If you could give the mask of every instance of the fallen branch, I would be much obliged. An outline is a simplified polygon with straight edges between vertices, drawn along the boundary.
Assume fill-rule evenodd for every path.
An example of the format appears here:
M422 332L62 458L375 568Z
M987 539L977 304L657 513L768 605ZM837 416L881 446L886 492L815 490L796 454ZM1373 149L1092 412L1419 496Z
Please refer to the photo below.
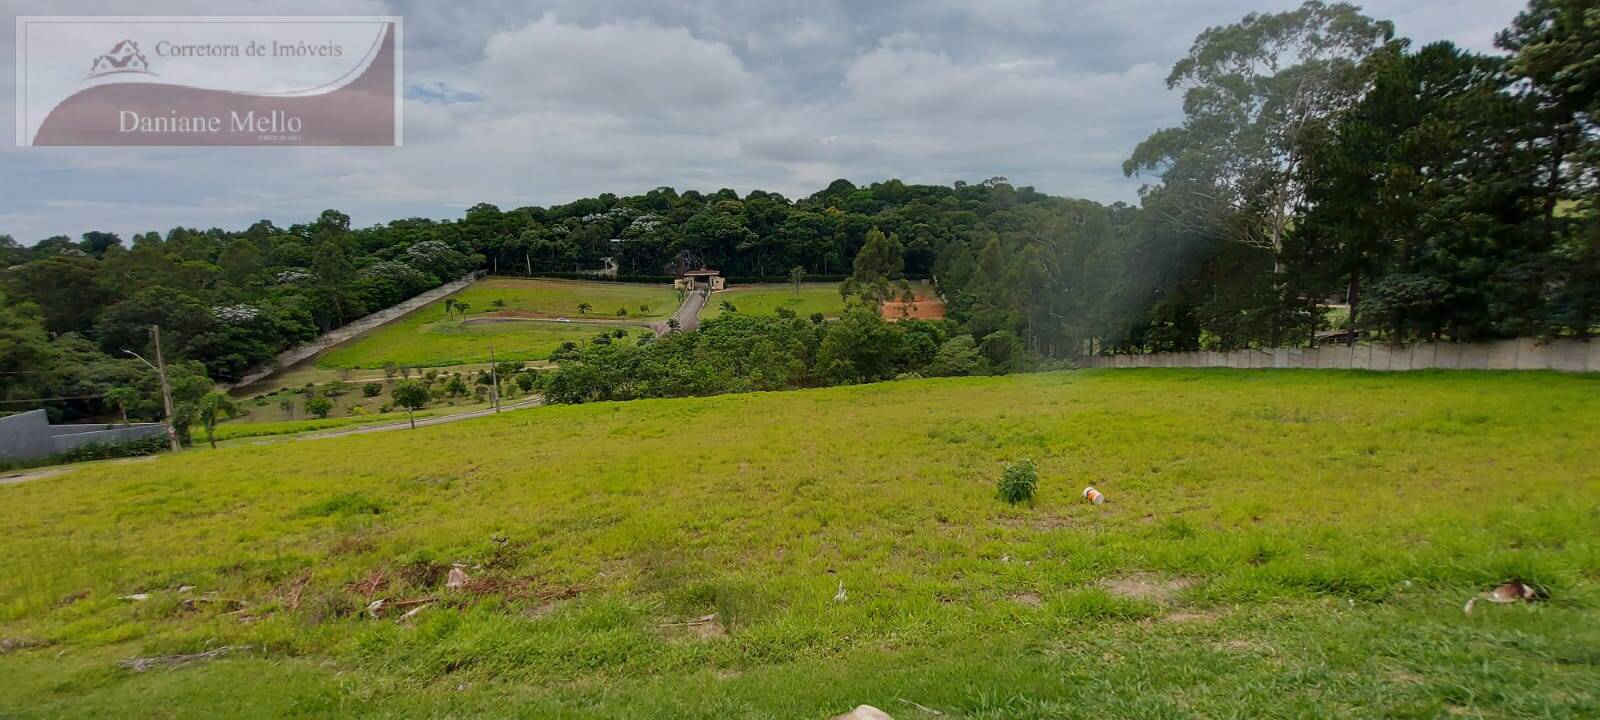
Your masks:
M686 621L661 623L659 627L684 627L702 625L713 623L717 621L717 613L714 612L708 615Z
M286 602L287 607L291 611L296 611L300 605L303 591L308 586L311 579L311 571L307 570L292 584Z

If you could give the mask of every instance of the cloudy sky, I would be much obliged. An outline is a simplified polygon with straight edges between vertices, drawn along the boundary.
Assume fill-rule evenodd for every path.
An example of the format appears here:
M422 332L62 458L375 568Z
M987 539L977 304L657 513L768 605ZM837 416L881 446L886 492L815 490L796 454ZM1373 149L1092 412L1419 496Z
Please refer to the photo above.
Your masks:
M180 225L241 228L262 217L287 226L331 207L348 212L359 226L410 216L454 217L471 204L547 205L608 191L628 195L666 184L682 189L767 189L798 198L841 176L862 184L892 177L941 184L1000 175L1046 192L1104 201L1135 200L1139 181L1122 178L1119 165L1141 138L1180 119L1180 97L1162 85L1168 68L1206 26L1233 22L1250 11L1292 8L1292 0L899 0L765 3L748 0L597 0L442 2L438 0L267 0L260 2L139 0L136 13L175 15L400 15L405 17L405 147L377 149L78 149L0 148L0 231L28 245L50 235L98 229L128 234ZM1394 20L1399 34L1421 42L1448 40L1485 52L1523 3L1513 0L1385 0L1363 3L1369 15ZM123 15L135 3L0 0L10 15ZM0 57L14 65L15 37L7 29ZM14 67L0 74L4 97L14 98ZM3 114L0 138L14 138L13 113Z

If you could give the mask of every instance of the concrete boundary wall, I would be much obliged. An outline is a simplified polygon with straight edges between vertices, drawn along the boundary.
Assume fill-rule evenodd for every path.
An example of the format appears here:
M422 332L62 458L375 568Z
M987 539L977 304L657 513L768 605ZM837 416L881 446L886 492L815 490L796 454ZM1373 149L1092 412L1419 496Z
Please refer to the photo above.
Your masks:
M1432 369L1499 370L1553 370L1565 372L1600 372L1600 342L1572 339L1545 341L1531 338L1479 343L1426 342L1404 347L1376 344L1337 345L1303 348L1250 349L1227 352L1201 351L1089 356L1076 362L1078 368L1136 368L1153 367L1253 369L1257 368L1353 369L1385 372Z
M485 275L485 271L479 271L462 278L417 295L390 307L363 317L322 335L310 342L279 353L271 366L258 369L247 374L230 387L242 387L259 381L281 370L308 359L323 351L404 316L429 304L460 291Z
M116 445L165 435L165 425L161 423L137 423L129 425L85 424L49 425L46 410L39 409L0 418L0 458L29 460L46 457L87 445Z

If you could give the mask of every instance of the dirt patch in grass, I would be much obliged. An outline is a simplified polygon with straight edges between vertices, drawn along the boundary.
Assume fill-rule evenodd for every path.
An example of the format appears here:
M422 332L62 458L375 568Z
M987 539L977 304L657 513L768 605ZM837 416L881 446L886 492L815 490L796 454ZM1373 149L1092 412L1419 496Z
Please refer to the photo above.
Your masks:
M50 641L38 638L22 637L10 637L6 638L0 638L0 656L15 651L25 650L44 647L52 643Z
M1053 516L1023 517L1004 517L997 520L998 524L1009 528L1024 529L1038 531L1050 531L1072 527L1076 524L1070 517Z
M697 641L710 641L728 637L727 630L716 613L686 621L666 622L661 624L660 628L664 636L670 639Z
M1172 604L1181 592L1195 585L1196 581L1190 578L1166 578L1149 574L1137 574L1129 576L1106 580L1100 585L1111 594L1122 598L1145 601L1165 605Z
M919 298L910 303L892 301L883 303L880 313L885 320L893 321L904 319L942 319L946 317L946 308L944 303L937 298Z
M1222 619L1226 613L1218 610L1210 610L1208 611L1181 611L1168 613L1157 618L1157 622L1179 624L1208 624L1216 622Z
M1232 653L1271 653L1273 649L1262 642L1240 638L1233 638L1213 644L1219 650Z
M1027 607L1039 607L1043 605L1043 599L1041 595L1032 591L1014 594L1009 598L1014 602Z

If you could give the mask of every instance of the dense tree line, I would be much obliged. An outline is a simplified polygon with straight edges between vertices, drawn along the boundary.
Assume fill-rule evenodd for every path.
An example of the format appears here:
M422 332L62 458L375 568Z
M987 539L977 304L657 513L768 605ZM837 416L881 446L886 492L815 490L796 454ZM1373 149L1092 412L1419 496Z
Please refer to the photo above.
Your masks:
M895 179L860 189L844 179L798 202L759 190L742 197L730 189L709 194L661 188L634 197L603 195L549 208L525 207L507 212L483 203L453 221L406 219L367 228L351 228L347 215L326 210L316 221L280 228L264 220L241 232L183 228L135 235L128 244L115 234L91 230L78 241L56 236L27 247L0 235L0 259L7 267L0 279L0 322L27 338L0 353L0 363L17 371L0 375L0 399L68 397L49 406L69 417L113 412L102 396L148 370L124 351L149 354L151 324L162 327L163 348L168 358L198 363L197 370L225 382L269 361L279 351L473 270L537 274L601 268L610 257L624 273L659 276L691 264L717 266L735 278L800 273L820 278L845 276L874 228L893 239L896 279L929 274L939 254L985 232L985 218L1059 200L995 179L952 187L908 185ZM134 418L159 415L143 394ZM85 368L115 368L116 374L90 373Z
M888 322L867 306L854 305L838 320L805 319L792 316L756 316L734 312L706 321L698 331L667 334L659 338L645 336L634 345L606 335L584 344L569 344L554 355L560 369L540 379L546 399L555 403L705 395L873 382L907 376L957 376L1008 372L1021 367L1024 357L1019 339L1008 331L997 331L978 342L948 321L907 320Z
M140 233L126 245L115 233L86 232L79 241L54 236L26 249L9 237L0 237L0 251L8 265L0 281L0 399L8 401L7 410L29 409L28 398L63 398L43 404L60 416L102 415L124 409L132 419L160 416L154 373L130 352L153 359L151 325L160 325L163 354L176 369L179 403L198 403L204 395L187 387L209 387L211 380L233 380L250 369L267 364L281 350L481 267L483 257L445 231L449 224L404 220L379 228L352 230L347 216L330 209L313 222L281 229L264 220L241 232L176 228L167 233ZM118 388L136 391L118 408L110 398Z
M1417 48L1349 5L1309 2L1293 12L1259 15L1206 31L1168 77L1168 86L1185 89L1185 124L1157 132L1138 147L1124 169L1159 181L1144 189L1138 242L1156 247L1169 262L1131 335L1111 342L1133 349L1172 350L1307 342L1319 327L1355 330L1391 342L1437 337L1466 341L1517 336L1588 336L1600 317L1600 232L1596 203L1600 150L1600 15L1587 0L1534 0L1496 40L1506 55L1479 55L1443 42ZM1330 317L1322 310L1329 300L1348 304L1347 315Z

